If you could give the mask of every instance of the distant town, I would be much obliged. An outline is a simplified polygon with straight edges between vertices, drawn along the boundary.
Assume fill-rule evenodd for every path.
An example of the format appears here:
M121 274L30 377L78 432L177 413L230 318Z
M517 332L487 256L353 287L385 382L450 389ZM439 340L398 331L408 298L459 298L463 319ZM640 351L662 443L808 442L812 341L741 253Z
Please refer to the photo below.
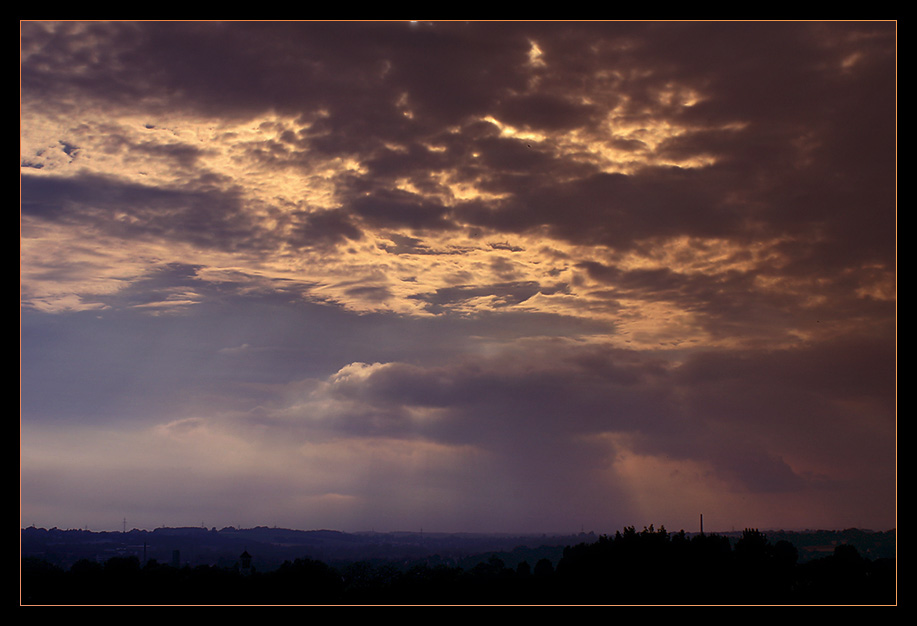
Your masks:
M557 564L565 546L597 541L598 536L594 531L565 535L529 534L435 533L421 531L348 533L331 530L297 530L262 526L244 529L231 527L220 528L187 527L95 532L89 530L29 527L21 530L21 556L38 558L67 569L82 558L102 562L114 556L134 556L143 564L151 560L177 566L233 566L245 550L251 555L254 566L263 571L272 571L286 561L304 557L331 563L365 560L408 561L435 557L437 561L456 565L471 566L497 553L512 566L524 560L547 558ZM800 563L831 553L838 544L853 545L866 559L895 558L897 531L846 530L764 531L770 542L787 541L797 547ZM742 537L741 531L715 533L735 541Z

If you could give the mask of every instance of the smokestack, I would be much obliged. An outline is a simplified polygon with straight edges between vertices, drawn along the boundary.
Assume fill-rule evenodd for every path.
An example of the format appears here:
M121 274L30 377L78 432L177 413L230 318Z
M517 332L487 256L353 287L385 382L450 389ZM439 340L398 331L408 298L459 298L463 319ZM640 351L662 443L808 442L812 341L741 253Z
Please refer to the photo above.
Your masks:
M703 526L703 514L700 514L700 532L703 536L704 531Z

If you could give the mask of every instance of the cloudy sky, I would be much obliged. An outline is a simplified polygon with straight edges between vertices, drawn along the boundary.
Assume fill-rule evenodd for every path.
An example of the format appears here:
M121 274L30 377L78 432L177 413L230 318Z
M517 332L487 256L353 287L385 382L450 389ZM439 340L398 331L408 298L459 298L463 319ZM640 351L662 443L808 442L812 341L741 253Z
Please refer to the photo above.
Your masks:
M896 524L896 28L895 22L614 23L22 22L20 138L21 524L105 530L185 525L438 531L613 532L627 525L696 530L702 513L706 529L893 528Z

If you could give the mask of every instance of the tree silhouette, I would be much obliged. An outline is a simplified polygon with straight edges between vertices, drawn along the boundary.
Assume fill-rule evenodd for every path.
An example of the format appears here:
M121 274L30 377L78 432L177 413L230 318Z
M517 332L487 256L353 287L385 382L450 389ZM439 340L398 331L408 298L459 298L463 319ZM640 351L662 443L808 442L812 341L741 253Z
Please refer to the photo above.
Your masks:
M850 544L838 544L831 555L800 564L797 546L783 539L772 545L764 533L747 528L733 545L728 537L711 534L687 535L683 530L675 533L651 525L640 531L629 525L612 536L602 535L595 540L565 547L556 567L548 558L539 558L533 568L518 552L486 554L466 570L439 558L409 563L359 561L336 566L306 557L284 562L274 570L243 575L237 568L204 565L175 567L151 560L141 567L137 557L114 557L103 563L81 558L67 571L35 558L21 559L21 599L24 604L846 604L894 604L896 597L895 559L883 558L871 561ZM508 568L504 556L518 565Z

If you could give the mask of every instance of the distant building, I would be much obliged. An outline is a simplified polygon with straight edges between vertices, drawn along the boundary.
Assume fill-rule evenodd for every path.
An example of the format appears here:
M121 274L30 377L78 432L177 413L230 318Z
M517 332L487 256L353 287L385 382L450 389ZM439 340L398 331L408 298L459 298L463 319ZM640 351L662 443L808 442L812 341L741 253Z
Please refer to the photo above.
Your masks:
M250 575L252 571L251 564L252 557L246 550L239 556L240 562L240 572L244 575Z

